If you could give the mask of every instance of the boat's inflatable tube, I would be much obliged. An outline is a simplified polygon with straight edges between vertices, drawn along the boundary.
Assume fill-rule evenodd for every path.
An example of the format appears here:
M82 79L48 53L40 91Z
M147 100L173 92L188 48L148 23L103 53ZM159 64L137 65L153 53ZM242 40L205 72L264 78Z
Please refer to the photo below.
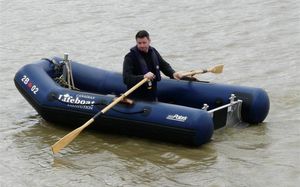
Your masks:
M218 115L215 115L213 120L210 113L201 109L204 104L208 104L210 110L228 103L228 99L232 93L243 101L242 108L242 121L249 123L261 123L267 116L269 109L269 99L267 94L264 90L257 88L202 82L196 82L180 81L168 79L164 79L158 83L158 96L159 102L150 102L136 101L133 105L123 104L118 104L106 113L99 117L91 127L102 130L100 132L115 132L123 134L160 139L191 145L200 145L209 141L213 134L214 126L218 120ZM61 76L62 59L56 57L50 60L45 59L23 66L16 74L14 80L16 86L20 92L44 119L55 123L79 126L92 117L110 103L116 96L126 92L126 87L123 83L121 74L85 65L72 61L72 69L75 86L81 90L78 91L65 88L59 85L54 79Z

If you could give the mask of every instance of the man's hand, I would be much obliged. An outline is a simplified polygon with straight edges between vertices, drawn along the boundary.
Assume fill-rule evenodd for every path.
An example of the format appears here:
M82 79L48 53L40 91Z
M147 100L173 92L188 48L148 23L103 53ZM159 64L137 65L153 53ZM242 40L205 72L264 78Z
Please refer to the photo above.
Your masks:
M154 78L155 80L155 75L151 72L149 72L145 74L144 77L145 78L146 78L152 81Z
M173 75L173 78L177 80L180 80L182 77L182 72L178 71L179 72L175 72Z

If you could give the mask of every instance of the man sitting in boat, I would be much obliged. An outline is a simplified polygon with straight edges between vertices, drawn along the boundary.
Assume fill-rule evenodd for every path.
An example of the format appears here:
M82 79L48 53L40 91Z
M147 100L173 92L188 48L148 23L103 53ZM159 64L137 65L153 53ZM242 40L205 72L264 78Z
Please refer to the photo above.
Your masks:
M129 53L125 56L123 64L123 80L127 87L129 89L139 82L144 78L148 78L150 81L139 88L132 93L130 97L143 100L150 101L157 101L157 81L161 80L160 72L161 70L164 74L172 79L181 80L182 76L180 72L176 72L161 56L155 48L150 46L151 40L148 31L142 30L137 33L135 37L136 41L136 46L132 47Z

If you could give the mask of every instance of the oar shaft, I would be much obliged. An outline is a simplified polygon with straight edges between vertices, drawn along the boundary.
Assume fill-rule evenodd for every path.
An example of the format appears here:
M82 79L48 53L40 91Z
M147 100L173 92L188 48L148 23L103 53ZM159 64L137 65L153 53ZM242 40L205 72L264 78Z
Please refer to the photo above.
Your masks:
M188 72L182 74L183 77L190 76L192 76L198 74L206 73L208 71L206 70L196 70Z
M116 99L106 107L99 112L103 114L106 112L110 109L115 105L118 103L134 91L139 87L145 83L145 82L149 79L145 78L137 84L131 88L126 92Z
M223 66L225 65L220 64L222 65L218 65L214 67L208 69L204 69L196 70L188 72L182 74L182 77L189 76L193 76L197 74L203 74L209 72L219 74L217 73L222 73L223 69Z

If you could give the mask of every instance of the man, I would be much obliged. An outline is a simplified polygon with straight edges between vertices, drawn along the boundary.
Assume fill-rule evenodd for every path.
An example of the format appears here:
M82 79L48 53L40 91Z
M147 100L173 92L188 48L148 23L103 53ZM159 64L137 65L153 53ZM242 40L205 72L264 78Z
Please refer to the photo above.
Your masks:
M151 41L148 31L142 30L137 33L135 37L136 41L136 46L130 49L130 52L125 56L123 64L123 80L129 89L132 87L144 78L147 78L151 81L143 85L132 93L130 97L137 99L145 100L150 101L157 101L157 82L161 80L160 72L161 70L164 74L172 79L176 79L178 80L182 78L181 73L175 72L172 68L161 56L156 49L150 46Z

